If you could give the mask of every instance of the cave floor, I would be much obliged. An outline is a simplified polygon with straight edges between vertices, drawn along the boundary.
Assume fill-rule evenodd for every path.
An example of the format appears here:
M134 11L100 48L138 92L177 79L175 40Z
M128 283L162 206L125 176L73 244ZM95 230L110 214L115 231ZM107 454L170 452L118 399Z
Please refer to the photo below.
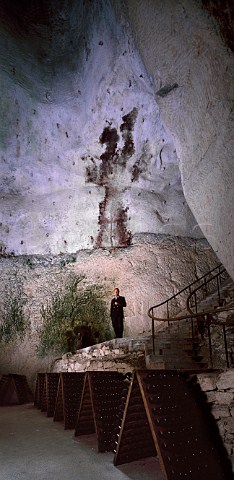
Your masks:
M94 480L98 478L105 480L162 480L163 476L157 458L153 457L139 461L126 464L117 467L113 466L113 452L97 453L96 435L87 435L74 438L74 430L64 430L62 423L54 422L52 418L48 418L31 404L0 407L0 450L1 480Z

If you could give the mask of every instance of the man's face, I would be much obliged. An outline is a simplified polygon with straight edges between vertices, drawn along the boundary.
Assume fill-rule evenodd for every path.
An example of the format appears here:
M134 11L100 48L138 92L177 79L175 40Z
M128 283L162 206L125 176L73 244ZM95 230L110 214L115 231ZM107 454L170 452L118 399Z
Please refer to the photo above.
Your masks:
M114 296L118 296L119 294L119 293L118 289L114 289Z

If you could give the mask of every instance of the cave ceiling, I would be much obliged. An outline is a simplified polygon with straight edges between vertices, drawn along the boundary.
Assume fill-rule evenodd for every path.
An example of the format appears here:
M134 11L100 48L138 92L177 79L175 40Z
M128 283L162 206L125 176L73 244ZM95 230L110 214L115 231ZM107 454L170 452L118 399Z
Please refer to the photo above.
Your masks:
M130 245L134 236L143 233L197 237L203 236L184 198L176 148L161 119L154 85L135 46L122 3L123 15L118 17L111 1L31 1L0 1L1 32L0 41L1 73L1 103L2 119L0 129L1 172L0 177L1 207L0 242L2 253L26 254L71 252L86 248L118 247Z

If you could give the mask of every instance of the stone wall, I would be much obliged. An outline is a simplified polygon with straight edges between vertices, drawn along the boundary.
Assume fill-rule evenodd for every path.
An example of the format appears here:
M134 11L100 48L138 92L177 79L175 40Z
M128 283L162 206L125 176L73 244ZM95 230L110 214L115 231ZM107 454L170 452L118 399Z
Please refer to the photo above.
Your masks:
M207 400L211 407L211 412L216 420L218 428L229 457L232 463L234 470L234 370L230 369L219 373L203 373L198 375L198 381L201 388L205 393L207 397Z
M62 356L61 359L57 359L51 366L52 372L69 372L102 371L117 371L123 373L132 372L137 369L146 369L145 358L145 343L151 339L143 336L138 338L115 339L105 343L89 347L76 352L74 355L68 353Z

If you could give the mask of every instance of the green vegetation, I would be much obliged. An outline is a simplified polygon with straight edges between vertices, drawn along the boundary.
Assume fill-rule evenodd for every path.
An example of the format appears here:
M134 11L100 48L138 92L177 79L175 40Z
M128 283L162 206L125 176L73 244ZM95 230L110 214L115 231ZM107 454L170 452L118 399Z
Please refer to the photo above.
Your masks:
M22 284L18 283L14 286L14 290L6 292L6 296L4 302L3 309L1 313L2 319L0 327L0 341L7 343L11 342L17 338L23 339L26 333L30 328L29 318L26 315L24 311L24 305L26 304L26 300L23 296Z
M111 338L110 324L109 315L103 297L103 292L102 287L95 285L85 287L82 283L85 277L73 274L68 277L64 287L57 292L46 305L41 307L41 315L43 319L42 327L39 332L39 337L38 354L43 357L49 353L61 354L70 351L75 351L77 347L76 343L78 334L88 327L90 344L96 343L96 341L101 342Z

